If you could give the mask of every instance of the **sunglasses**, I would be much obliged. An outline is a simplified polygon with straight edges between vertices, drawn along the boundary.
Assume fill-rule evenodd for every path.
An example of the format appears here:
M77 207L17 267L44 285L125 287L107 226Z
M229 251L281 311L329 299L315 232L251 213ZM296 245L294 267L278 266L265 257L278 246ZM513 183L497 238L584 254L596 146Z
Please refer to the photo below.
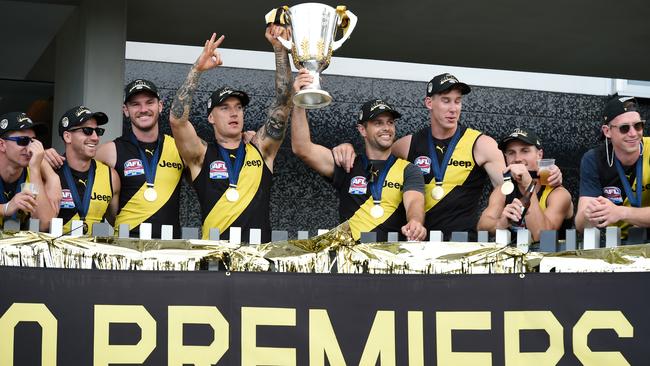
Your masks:
M633 126L636 131L639 132L643 130L645 121L646 120L642 120L637 122L629 124L613 125L609 126L611 127L618 128L621 134L626 134L629 132L631 127Z
M105 130L104 128L96 127L97 128L87 127L79 127L77 128L69 129L68 132L82 131L84 135L89 136L91 136L94 132L98 135L96 136L101 136L104 134Z
M28 136L14 136L10 137L3 137L2 139L16 142L17 145L23 147L28 145L32 142L32 138Z

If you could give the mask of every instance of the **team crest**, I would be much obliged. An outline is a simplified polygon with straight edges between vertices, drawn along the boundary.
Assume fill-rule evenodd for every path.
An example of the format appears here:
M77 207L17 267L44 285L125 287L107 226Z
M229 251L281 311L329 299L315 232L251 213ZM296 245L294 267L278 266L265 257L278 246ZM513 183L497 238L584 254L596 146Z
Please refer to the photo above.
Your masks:
M2 119L4 120L0 121L0 129L6 129L8 125L8 119Z
M352 194L362 195L366 194L367 190L367 182L366 177L362 176L356 176L351 179L349 189L349 193Z
M620 204L623 203L623 197L622 199L621 189L618 187L613 186L603 187L603 196L608 199L612 202L616 204Z
M73 209L76 207L75 206L71 193L69 189L63 189L61 193L61 197L60 206L61 209Z
M424 175L429 174L431 170L431 159L427 156L420 156L415 159L414 164L421 170Z
M210 168L209 175L210 179L228 179L229 175L228 174L227 168L224 162L219 160L215 161L214 161L210 164Z
M62 126L65 128L67 128L69 124L69 119L67 117L63 117L61 121Z
M139 159L130 159L124 163L124 176L127 177L142 175L144 175L144 168L141 160Z

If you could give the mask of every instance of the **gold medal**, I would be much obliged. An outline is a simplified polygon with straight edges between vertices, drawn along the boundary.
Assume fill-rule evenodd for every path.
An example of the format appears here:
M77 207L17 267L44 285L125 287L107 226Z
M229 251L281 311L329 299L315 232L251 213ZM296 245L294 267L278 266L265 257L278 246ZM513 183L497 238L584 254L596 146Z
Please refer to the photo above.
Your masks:
M510 194L514 191L514 185L512 182L510 177L506 177L505 179L504 177L504 182L501 187L501 192L506 196Z
M431 194L433 198L433 199L438 200L442 199L445 193L443 188L442 185L435 184L437 185L432 189Z
M232 188L228 188L225 193L226 195L226 199L231 202L235 202L239 199L239 195L238 191L234 188L230 187Z
M381 218L384 214L384 209L379 204L375 204L370 211L371 216L374 218Z
M150 202L154 202L157 198L157 191L152 187L148 187L144 192L144 197L146 201Z

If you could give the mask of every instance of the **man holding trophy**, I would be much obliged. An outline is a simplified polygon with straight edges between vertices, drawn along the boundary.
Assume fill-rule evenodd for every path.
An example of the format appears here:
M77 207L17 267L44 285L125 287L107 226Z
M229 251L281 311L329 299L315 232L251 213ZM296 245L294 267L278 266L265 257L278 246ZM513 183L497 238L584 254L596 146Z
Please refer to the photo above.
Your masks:
M186 80L175 95L170 111L170 123L179 152L190 174L193 186L198 194L203 222L203 238L208 239L210 228L218 228L224 240L230 237L229 227L233 226L242 228L242 241L249 241L249 228L261 229L261 242L270 242L270 228L269 211L271 182L274 160L285 135L290 111L292 106L291 71L287 53L278 40L278 36L285 36L287 32L283 26L269 24L264 35L273 47L276 59L276 69L275 80L276 98L271 108L267 119L249 144L241 140L244 123L244 108L250 100L246 93L227 87L221 88L212 93L207 105L208 122L213 126L216 144L206 142L199 137L189 118L191 104L201 73L223 64L217 47L224 41L224 35L217 39L215 34L205 42L204 49L190 71Z
M378 241L386 241L388 232L398 232L401 240L423 240L427 233L423 225L424 219L424 184L422 175L414 165L391 154L391 149L395 136L395 120L401 116L391 105L379 99L372 99L365 103L357 120L357 128L365 142L365 154L357 157L354 168L348 172L336 166L330 149L312 142L305 109L295 105L292 117L292 148L295 154L313 169L331 181L339 196L339 221L348 221L354 239L359 241L361 232L376 232ZM293 86L296 92L313 81L313 76L301 68Z

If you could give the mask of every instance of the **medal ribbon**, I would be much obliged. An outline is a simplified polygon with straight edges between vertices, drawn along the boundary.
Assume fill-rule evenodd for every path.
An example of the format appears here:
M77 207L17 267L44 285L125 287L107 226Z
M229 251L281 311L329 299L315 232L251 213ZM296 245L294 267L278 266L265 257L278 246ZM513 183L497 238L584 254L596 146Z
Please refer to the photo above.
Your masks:
M145 152L141 147L138 142L134 134L131 131L130 138L131 142L135 145L138 150L143 166L145 174L146 183L148 187L153 187L155 179L157 167L159 160L162 148L161 148L163 139L161 134L159 135L154 153L152 157L151 161L148 160Z
M27 169L23 169L23 172L16 183L15 194L20 192L21 190L21 184L25 182L27 173ZM4 183L2 179L0 177L0 204L5 204L10 201L6 197L4 193L5 192L4 187ZM11 216L12 219L16 220L18 211Z
M636 175L635 179L636 183L636 196L632 190L630 184L626 176L622 166L618 158L614 157L615 166L624 189L627 197L632 207L641 207L643 184L642 180L643 168L643 157L641 153L636 163Z
M429 153L431 161L431 165L433 169L436 185L441 185L443 181L446 170L450 159L461 136L460 131L460 126L458 126L455 133L452 138L443 156L442 161L438 162L438 157L433 141L432 133L428 133L428 137Z
M383 186L385 180L390 169L396 161L396 157L391 154L386 161L385 165L383 167L379 172L377 179L374 179L372 170L370 172L371 176L368 185L375 205L379 205L381 202L381 198ZM362 155L361 158L364 165L364 170L369 171L370 164L366 156Z
M67 161L65 161L62 167L65 179L70 190L72 198L81 220L84 220L88 212L94 181L96 168L96 164L94 160L91 160L91 165L88 174L83 200L80 198L75 181Z
M217 146L226 166L228 172L229 186L231 188L237 188L237 184L240 173L243 166L245 154L245 146L242 140L237 148L234 167L230 159L229 151L217 143Z

